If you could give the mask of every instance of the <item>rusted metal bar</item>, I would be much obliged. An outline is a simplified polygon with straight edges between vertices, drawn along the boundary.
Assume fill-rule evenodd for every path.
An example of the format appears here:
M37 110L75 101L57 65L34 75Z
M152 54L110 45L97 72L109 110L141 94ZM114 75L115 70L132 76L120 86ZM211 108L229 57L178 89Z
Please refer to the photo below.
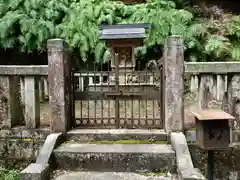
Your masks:
M158 98L160 98L160 93L158 92L132 92L134 93L128 92L109 92L97 91L93 91L91 92L75 92L75 100L116 100L114 99L121 100L133 100L131 99L138 100L155 100Z
M119 58L118 54L115 54L114 58L115 64L115 89L117 93L119 90ZM120 127L119 112L119 101L116 97L115 99L115 115L116 127L118 128Z

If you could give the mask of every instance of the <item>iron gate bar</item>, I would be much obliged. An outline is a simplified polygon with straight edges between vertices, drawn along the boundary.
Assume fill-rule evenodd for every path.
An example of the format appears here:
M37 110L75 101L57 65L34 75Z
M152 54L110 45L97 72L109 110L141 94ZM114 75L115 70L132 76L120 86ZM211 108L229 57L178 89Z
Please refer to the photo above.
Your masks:
M118 70L119 66L119 55L117 54L114 55L115 71L115 87L117 89L115 89L117 93L119 90L119 68ZM119 128L120 126L120 121L119 116L120 118L119 109L119 101L116 97L117 96L114 96L115 98L115 114L116 128Z
M132 116L131 119L132 117L131 121L131 125L134 125L134 110L133 109L134 105L133 107L134 96L130 96L131 98L131 108L132 112L131 113ZM132 76L134 71L132 67L131 69L131 74ZM133 83L130 84L132 85L131 88L133 89L134 88ZM134 66L133 64L134 64L133 59L131 62L133 63L131 65ZM126 66L126 62L125 65ZM126 67L125 68L126 71Z
M122 120L126 123L120 125L121 128L142 128L146 128L146 126L148 127L155 128L159 128L160 124L162 121L159 117L158 119L148 118L134 118L133 120L131 116L131 118L127 118L123 117L122 119L121 117L119 118L120 122ZM115 123L115 117L109 118L102 117L100 118L89 118L91 119L85 118L75 118L82 123L78 124L80 128L84 128L88 127L95 128L116 128L116 124L111 122L112 119ZM138 122L138 123L134 125L134 127L127 123L126 122L129 121L133 121L137 120ZM97 124L96 121L103 121L101 120L105 120L109 121L107 123L103 123ZM93 124L88 122L91 121L95 121ZM145 123L141 123L141 121L143 122ZM155 123L158 122L160 123ZM85 122L87 123L84 123ZM149 123L150 122L152 123Z
M141 70L138 65L138 70L134 70L134 68L126 70L123 66L119 69L117 68L110 70L109 65L107 71L103 71L101 63L98 68L96 64L92 64L94 69L88 71L84 71L73 72L75 76L77 76L83 80L84 78L84 86L74 93L74 98L81 102L81 117L75 117L78 127L83 128L89 127L92 128L147 128L162 128L162 120L161 111L159 112L158 106L155 102L160 102L161 96L159 89L160 80L155 80L154 77L160 75L160 71L155 72L148 70ZM110 82L111 77L116 77L111 81ZM115 63L118 63L117 59ZM87 84L87 80L90 79Z
M162 124L165 124L165 115L164 108L163 104L165 100L164 97L164 82L165 76L164 78L163 64L161 64L159 68L160 74L159 76L160 80L159 79L160 83L159 88L160 98L157 100L159 101L158 104L160 112L160 117L162 117Z
M110 109L111 111L110 106L110 100L108 100L108 117L111 117L111 112ZM111 65L108 61L108 70L107 68L108 72L108 77L110 77L110 71ZM109 83L110 83L108 79L108 91L109 93L110 89Z
M139 113L138 117L138 121L141 122L141 110L140 103L141 105L139 98L138 100L138 111ZM138 73L140 70L140 61L138 61ZM139 83L140 83L140 82L139 81Z
M112 92L95 91L91 92L75 92L75 100L86 100L84 101L91 100L157 100L157 97L159 100L161 96L159 92Z

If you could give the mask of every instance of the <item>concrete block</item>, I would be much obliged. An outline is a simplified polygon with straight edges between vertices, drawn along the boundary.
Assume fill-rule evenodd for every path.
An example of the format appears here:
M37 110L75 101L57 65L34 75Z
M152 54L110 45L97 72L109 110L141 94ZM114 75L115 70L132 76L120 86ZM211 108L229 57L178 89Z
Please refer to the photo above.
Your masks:
M47 164L39 164L33 163L31 164L20 173L20 180L45 180L49 179L50 173L49 169L49 165Z

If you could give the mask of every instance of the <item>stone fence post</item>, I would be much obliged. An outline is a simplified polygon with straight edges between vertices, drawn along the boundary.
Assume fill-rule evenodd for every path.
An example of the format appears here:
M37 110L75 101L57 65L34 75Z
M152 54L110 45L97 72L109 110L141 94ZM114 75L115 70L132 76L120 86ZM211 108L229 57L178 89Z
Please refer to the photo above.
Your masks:
M164 49L164 56L163 71L164 77L163 88L163 105L164 123L166 132L179 131L183 131L184 121L184 103L183 105L184 97L184 83L183 79L184 73L184 49L183 38L179 36L171 36L167 38Z
M59 132L66 133L72 126L72 112L71 107L72 109L71 92L71 62L69 54L68 47L64 40L60 39L51 39L47 41L48 55L48 62L49 70L48 74L49 88L49 101L51 110L50 115L50 121L51 119L50 126L51 132Z

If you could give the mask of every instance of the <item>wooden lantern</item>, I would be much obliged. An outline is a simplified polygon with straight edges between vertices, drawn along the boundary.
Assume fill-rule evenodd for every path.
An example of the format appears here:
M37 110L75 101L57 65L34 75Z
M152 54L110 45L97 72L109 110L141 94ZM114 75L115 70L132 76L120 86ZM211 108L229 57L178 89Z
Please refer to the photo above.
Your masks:
M197 142L200 147L201 148L205 150L224 150L229 148L230 142L230 135L229 120L235 120L235 118L229 114L221 110L200 110L192 113L195 115L196 129L196 136Z

